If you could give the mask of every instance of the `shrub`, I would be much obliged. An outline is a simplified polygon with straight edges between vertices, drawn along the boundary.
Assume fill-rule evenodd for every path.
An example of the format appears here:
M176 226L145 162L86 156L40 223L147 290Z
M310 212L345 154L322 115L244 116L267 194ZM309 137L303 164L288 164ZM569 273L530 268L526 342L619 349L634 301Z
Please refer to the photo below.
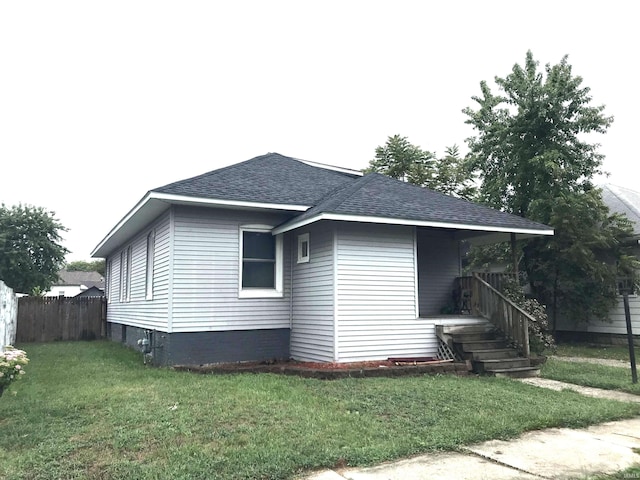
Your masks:
M523 289L515 279L507 278L502 285L502 293L532 317L535 321L529 321L528 327L530 348L533 353L540 354L547 350L554 352L556 348L555 340L549 329L548 317L545 306L539 303L536 299L526 297Z
M29 361L24 351L15 348L9 345L5 347L3 352L0 353L0 395L2 394L2 390L13 381L18 379L25 374L24 367Z

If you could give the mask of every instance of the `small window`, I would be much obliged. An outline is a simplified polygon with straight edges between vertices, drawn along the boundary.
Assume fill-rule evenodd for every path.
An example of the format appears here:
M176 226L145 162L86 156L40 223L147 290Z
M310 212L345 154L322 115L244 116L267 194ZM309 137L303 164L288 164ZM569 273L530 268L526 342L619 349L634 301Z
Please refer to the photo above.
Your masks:
M247 226L240 229L240 284L239 292L241 297L265 297L282 296L282 236L274 236L271 232L271 227L264 228Z
M309 235L310 234L306 233L298 236L298 252L297 263L305 263L309 262L310 258L310 250Z

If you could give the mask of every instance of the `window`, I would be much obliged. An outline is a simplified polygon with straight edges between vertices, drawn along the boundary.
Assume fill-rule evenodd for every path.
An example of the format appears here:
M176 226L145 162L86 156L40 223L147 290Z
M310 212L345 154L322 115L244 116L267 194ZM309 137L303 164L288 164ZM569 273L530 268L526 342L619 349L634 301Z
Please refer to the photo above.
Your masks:
M146 275L145 279L146 291L146 299L149 300L153 299L153 290L154 268L155 240L155 231L153 231L148 234L147 238L146 255Z
M304 233L306 234L299 235L297 243L298 247L298 252L297 263L305 263L309 262L310 258L309 253L309 233Z
M126 250L121 252L120 275L120 302L128 302L130 299L130 291L131 269L131 245Z
M273 236L269 226L245 226L240 228L240 280L239 297L265 297L282 296L282 236Z

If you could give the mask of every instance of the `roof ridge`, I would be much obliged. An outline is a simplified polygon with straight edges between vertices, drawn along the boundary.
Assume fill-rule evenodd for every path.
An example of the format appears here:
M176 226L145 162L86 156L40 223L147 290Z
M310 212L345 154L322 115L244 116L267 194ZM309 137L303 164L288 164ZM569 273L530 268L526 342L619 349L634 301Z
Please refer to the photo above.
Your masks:
M181 182L192 181L207 177L213 174L218 174L255 160L261 159L270 155L278 155L283 157L283 155L272 152L268 152L268 153L254 157L250 159L237 163L235 163L194 176L185 178L151 189L150 191L155 191L160 190L168 186L183 183Z
M319 207L328 208L326 207L337 208L341 205L352 195L369 183L375 178L375 175L381 175L374 172L363 175L364 176L354 179L354 181L343 186L338 187L331 192L328 193L321 201L316 204L313 208Z

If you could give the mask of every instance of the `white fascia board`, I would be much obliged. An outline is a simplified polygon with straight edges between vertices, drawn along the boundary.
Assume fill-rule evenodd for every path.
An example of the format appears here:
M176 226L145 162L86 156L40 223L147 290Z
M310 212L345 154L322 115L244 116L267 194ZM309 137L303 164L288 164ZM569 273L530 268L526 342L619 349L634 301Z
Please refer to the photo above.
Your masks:
M303 212L309 209L310 206L290 204L281 204L214 199L168 194L150 191L137 203L103 239L92 251L91 256L94 257L110 239L135 217L140 214L153 203L163 202L168 205L174 204L215 207L249 209L295 211Z
M281 210L294 211L307 211L311 206L291 204L286 204L240 201L235 200L213 199L160 193L156 192L150 192L150 198L162 200L172 204L184 204L210 206L218 206L235 207L253 209Z
M149 200L151 192L148 192L124 217L119 221L99 243L94 249L91 253L91 257L94 257L96 254L116 232L120 230L124 224L126 224Z
M425 221L383 217L350 215L326 213L322 213L297 222L295 221L285 224L273 230L273 235L277 234L284 233L321 220L331 220L368 223L417 226L476 231L499 232L535 235L554 235L554 229L537 230L537 229L516 228L482 225L460 224L447 222Z

